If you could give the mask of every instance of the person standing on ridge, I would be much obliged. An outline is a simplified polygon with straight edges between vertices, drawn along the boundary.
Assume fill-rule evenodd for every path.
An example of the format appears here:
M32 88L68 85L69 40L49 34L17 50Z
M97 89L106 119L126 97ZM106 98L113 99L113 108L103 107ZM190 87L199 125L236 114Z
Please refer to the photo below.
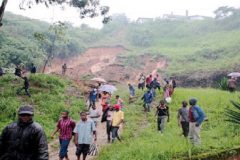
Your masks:
M62 67L62 75L65 75L67 70L67 66L65 62L64 65Z

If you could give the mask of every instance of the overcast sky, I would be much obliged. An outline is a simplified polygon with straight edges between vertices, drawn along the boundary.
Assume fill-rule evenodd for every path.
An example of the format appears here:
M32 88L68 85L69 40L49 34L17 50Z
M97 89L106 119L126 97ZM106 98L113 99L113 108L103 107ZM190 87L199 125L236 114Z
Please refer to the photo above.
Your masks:
M240 0L100 0L102 5L106 5L110 7L110 14L119 13L125 13L130 19L134 20L140 17L160 17L164 14L170 14L172 11L174 14L185 15L186 10L188 10L190 15L195 15L214 16L212 12L221 6L225 6L240 7ZM80 25L82 23L86 23L93 27L101 27L101 19L97 18L92 20L81 20L78 16L78 14L76 10L68 8L62 10L55 6L48 9L46 7L39 5L34 6L32 9L22 10L19 9L19 4L21 0L9 0L6 9L8 11L35 19L39 19L50 22L61 20L62 21L69 21L76 26Z

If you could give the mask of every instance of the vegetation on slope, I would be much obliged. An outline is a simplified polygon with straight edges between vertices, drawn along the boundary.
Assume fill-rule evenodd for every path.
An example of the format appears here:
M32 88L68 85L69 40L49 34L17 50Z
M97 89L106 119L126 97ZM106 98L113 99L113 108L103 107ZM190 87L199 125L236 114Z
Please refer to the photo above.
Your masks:
M32 105L35 109L35 120L41 124L44 128L46 132L48 137L50 137L50 133L55 129L56 123L59 118L60 114L63 109L69 109L71 117L75 119L79 119L79 113L85 106L84 101L78 97L74 96L69 96L66 91L72 85L71 82L67 81L56 76L40 74L31 75L30 80L30 90L31 96L30 98L24 95L24 91L23 94L18 96L16 94L17 89L23 86L23 80L19 78L12 75L5 75L0 78L0 116L1 120L0 125L0 131L8 124L17 119L17 111L20 105L28 104Z
M231 107L231 104L229 100L238 100L239 93L231 94L228 92L211 89L177 89L173 98L173 102L169 105L170 109L170 122L166 124L166 130L162 137L157 131L156 118L154 114L156 103L154 106L152 112L145 117L143 112L142 103L140 100L141 92L136 93L139 97L137 101L133 104L129 105L126 104L125 113L126 122L124 127L122 136L124 140L121 144L118 142L110 146L106 146L101 152L98 158L100 160L109 159L116 160L120 159L143 160L149 159L154 160L162 159L163 160L187 158L192 155L193 157L197 155L206 157L210 155L218 152L236 147L239 147L239 142L240 136L238 127L225 121L227 117L225 114L225 109ZM203 122L201 135L202 143L200 147L192 147L188 142L181 134L181 130L178 126L177 119L177 111L181 104L182 100L187 100L192 97L196 97L199 101L199 105L202 106L209 120L208 122ZM155 100L157 103L160 99L159 96ZM126 95L125 91L120 95ZM128 99L124 96L125 101ZM233 154L236 153L229 151Z

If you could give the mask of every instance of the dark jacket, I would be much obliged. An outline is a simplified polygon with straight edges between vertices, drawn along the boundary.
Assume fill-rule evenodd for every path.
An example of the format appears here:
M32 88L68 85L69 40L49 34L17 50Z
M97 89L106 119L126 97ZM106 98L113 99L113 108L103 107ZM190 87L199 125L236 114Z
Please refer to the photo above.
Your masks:
M4 129L1 136L0 137L0 160L48 160L48 149L47 140L44 132L42 128L38 123L34 122L33 122L26 124L22 124L19 122L14 122L8 126Z
M36 67L34 66L32 66L31 71L31 73L36 73Z
M145 102L143 103L148 103L148 104L152 103L153 98L153 94L152 93L148 91L149 92L146 92L142 98L142 100Z
M29 87L29 80L28 79L24 79L24 87L28 89Z

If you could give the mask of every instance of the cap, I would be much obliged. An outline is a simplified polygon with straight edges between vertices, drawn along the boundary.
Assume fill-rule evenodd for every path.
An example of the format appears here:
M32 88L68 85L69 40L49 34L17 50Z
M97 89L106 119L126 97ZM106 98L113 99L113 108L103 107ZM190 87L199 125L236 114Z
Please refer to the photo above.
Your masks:
M26 105L25 106L21 106L19 109L18 113L19 115L24 114L28 114L33 115L34 114L34 110L32 106Z
M114 108L117 110L119 110L121 108L120 105L116 104L115 106L114 104Z
M189 100L189 104L192 105L196 105L197 101L197 99L196 98L192 98Z

